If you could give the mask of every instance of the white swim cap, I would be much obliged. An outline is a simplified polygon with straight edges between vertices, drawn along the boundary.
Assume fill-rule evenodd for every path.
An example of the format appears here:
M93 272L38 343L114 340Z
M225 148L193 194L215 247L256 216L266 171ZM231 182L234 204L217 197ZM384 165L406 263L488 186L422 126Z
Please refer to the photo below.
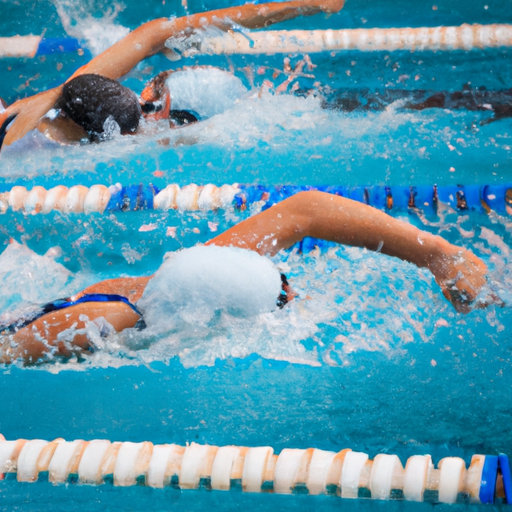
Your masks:
M171 109L188 110L196 113L202 118L207 118L225 111L233 106L235 102L245 94L247 90L240 79L229 72L217 68L203 67L186 69L177 71L170 75L166 82L171 94Z
M142 310L147 326L171 330L183 322L191 324L197 323L205 325L220 311L234 316L249 317L276 309L276 302L281 290L281 280L279 271L271 261L253 251L238 248L211 246L195 246L172 254L162 265L148 284L137 306Z

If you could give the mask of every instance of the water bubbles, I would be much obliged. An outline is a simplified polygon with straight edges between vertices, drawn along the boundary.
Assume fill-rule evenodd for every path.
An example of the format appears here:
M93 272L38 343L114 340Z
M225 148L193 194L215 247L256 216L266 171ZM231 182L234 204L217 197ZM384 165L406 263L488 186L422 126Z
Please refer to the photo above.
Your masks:
M121 130L119 125L112 116L108 116L103 125L103 133L101 133L100 138L101 141L105 141L121 135Z

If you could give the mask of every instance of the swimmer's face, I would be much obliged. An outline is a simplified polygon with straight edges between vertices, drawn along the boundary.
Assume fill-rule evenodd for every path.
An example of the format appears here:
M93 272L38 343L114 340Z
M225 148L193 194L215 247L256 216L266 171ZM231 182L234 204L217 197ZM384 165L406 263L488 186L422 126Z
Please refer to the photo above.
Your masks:
M283 308L285 305L299 295L293 290L289 284L285 275L281 273L281 294L278 299L277 304L279 308Z
M171 106L170 91L164 82L154 79L148 83L142 92L139 101L141 106L142 114L145 119L157 120L169 118L170 106Z
M298 295L292 288L289 284L283 284L282 289L286 292L287 302L289 302L293 300L294 298L298 296Z
M170 101L156 101L154 102L140 101L141 108L142 114L145 119L157 120L169 118L170 106Z

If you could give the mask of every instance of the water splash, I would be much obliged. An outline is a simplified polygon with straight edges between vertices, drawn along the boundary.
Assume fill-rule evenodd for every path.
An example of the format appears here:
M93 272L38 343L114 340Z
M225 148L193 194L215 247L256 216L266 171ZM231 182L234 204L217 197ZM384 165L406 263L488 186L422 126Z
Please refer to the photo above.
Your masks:
M0 322L5 323L10 323L19 317L21 313L54 299L65 296L80 285L80 280L76 281L72 273L59 263L54 260L62 254L59 247L50 248L42 257L27 247L13 240L3 251L0 255L0 281L4 290L9 292L0 294Z
M198 182L223 181L251 182L259 178L258 169L265 169L265 183L293 183L310 184L340 181L340 171L344 184L363 185L387 182L392 175L394 184L474 183L475 173L483 161L490 167L509 169L510 137L502 122L478 128L470 128L476 113L450 112L435 110L413 113L401 110L397 102L384 111L364 114L339 112L323 109L321 99L313 96L303 98L288 94L275 94L258 88L236 101L232 101L211 117L199 123L171 130L167 122L141 123L141 133L128 137L116 137L101 144L62 146L47 142L41 134L31 134L3 150L0 176L10 180L27 176L50 176L63 170L78 178L98 173L103 181L102 170L108 164L113 181L126 181L127 179L152 180L153 170L163 168L167 179L184 183L183 169ZM187 81L185 73L179 85L194 97L194 80ZM202 105L187 101L187 108L200 111ZM487 183L495 183L497 174L490 173L485 179ZM198 159L207 165L197 166ZM503 179L510 179L504 170Z
M123 3L113 3L105 11L105 4L97 0L51 0L56 9L66 33L70 36L83 41L94 56L99 54L127 35L130 29L117 24L115 20L124 7Z
M352 366L361 354L375 352L390 358L398 357L414 345L451 345L459 339L469 346L480 346L483 338L500 344L511 316L510 308L493 306L485 310L475 310L468 315L458 314L442 296L431 274L426 270L390 257L355 248L332 247L327 250L315 250L305 256L294 251L278 255L274 260L287 275L299 297L282 310L248 319L219 316L213 324L189 324L178 331L162 334L145 331L129 330L102 338L99 333L106 331L108 326L95 322L88 325L88 333L100 350L82 362L56 363L42 366L53 372L63 368L81 370L92 367L136 365L150 365L157 361L169 362L177 357L186 368L214 365L218 362L255 355L261 358L311 366ZM491 287L498 283L500 296L507 301L512 294L510 249L511 237L509 220L496 217L492 219L472 214L459 224L446 211L445 220L431 231L443 231L446 237L459 244L463 243L485 259L490 268L489 282ZM80 271L74 278L75 282L86 279ZM31 260L22 266L26 271L33 266ZM158 237L154 230L144 235ZM413 217L409 219L417 223L420 219Z

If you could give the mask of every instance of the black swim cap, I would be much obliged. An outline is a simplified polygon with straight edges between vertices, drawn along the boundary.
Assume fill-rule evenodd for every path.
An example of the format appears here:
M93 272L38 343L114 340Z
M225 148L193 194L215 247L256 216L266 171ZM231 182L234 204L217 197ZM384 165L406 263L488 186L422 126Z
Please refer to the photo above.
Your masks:
M64 84L61 98L58 103L58 107L70 118L85 129L93 138L104 132L104 123L110 117L119 125L122 134L132 133L136 131L140 122L141 111L138 99L135 93L118 82L102 76L93 74L83 74Z

